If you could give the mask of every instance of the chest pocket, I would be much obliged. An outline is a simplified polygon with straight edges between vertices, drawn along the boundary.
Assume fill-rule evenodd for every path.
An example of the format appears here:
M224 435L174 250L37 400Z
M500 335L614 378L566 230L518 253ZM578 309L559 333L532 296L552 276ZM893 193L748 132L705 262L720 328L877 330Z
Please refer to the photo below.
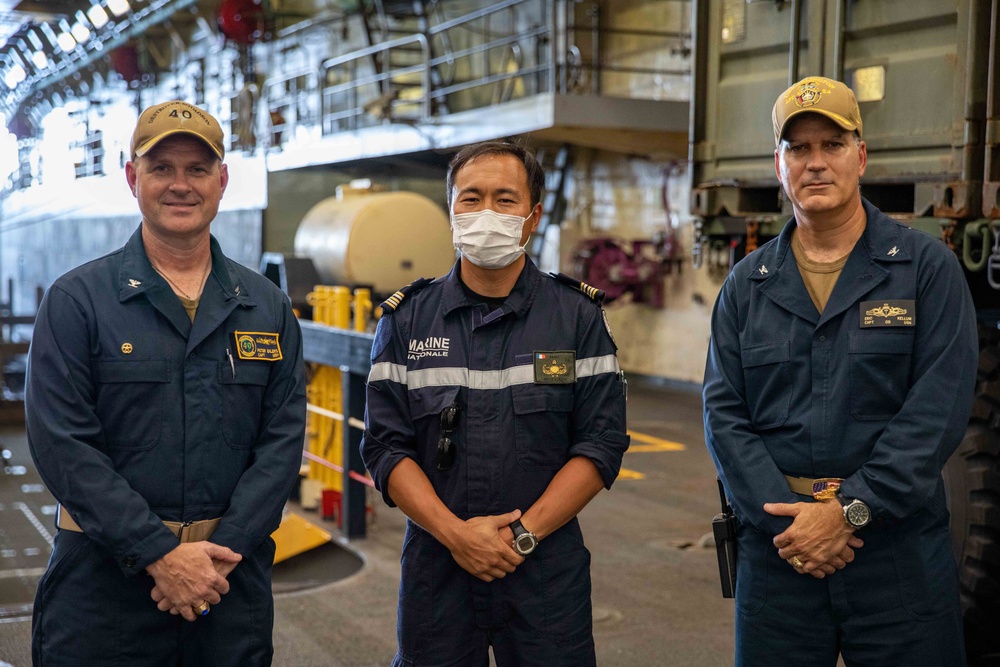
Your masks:
M153 448L159 442L165 416L165 406L168 402L170 371L168 360L111 361L97 361L94 367L96 383L96 409L104 430L106 443L109 449L140 451Z
M746 346L741 349L741 357L745 381L747 401L753 427L759 429L775 428L784 424L787 419L792 391L790 373L790 343L787 340Z
M453 386L438 386L423 388L408 392L408 404L415 431L418 450L418 464L437 486L441 482L433 477L447 475L453 483L457 483L459 475L453 473L463 462L468 444L466 433L470 425L464 413L466 408L459 400L460 388ZM461 410L457 427L446 436L452 441L454 456L451 468L445 471L437 470L437 445L442 434L441 417L444 410L457 402L460 406ZM447 493L438 489L439 496L450 497Z
M265 389L268 383L270 367L261 364L274 362L244 362L236 366L235 378L229 362L220 362L218 368L218 378L221 386L222 402L222 433L227 444L234 449L250 449L256 441L259 428Z
M849 349L849 373L851 410L852 416L860 420L887 420L894 416L903 405L910 386L910 375L914 336L912 331L896 332L872 331L850 332Z
M573 385L541 385L528 384L511 386L513 403L516 453L518 464L524 470L548 470L562 467L566 462L568 449L571 443L571 414L573 407Z

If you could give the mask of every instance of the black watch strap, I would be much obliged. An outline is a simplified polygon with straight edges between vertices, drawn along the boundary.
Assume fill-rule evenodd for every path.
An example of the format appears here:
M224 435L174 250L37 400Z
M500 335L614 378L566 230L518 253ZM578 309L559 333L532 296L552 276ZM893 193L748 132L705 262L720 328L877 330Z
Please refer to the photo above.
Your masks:
M525 534L527 534L530 532L525 528L524 528L519 518L510 523L509 526L512 530L514 534L515 538Z

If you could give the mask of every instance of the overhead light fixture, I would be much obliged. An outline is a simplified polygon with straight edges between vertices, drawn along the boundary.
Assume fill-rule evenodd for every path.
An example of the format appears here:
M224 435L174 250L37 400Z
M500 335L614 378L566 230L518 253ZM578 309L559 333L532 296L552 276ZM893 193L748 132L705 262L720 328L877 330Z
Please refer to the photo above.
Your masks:
M58 46L65 54L75 49L77 42L75 38L68 32L62 32L57 36Z
M43 45L40 38L35 30L29 30L26 34L29 40L34 48L39 51L43 48Z
M107 0L108 7L114 15L116 17L120 17L129 11L129 5L128 0Z
M76 21L71 28L71 33L79 44L83 45L90 37L92 33L90 29L90 23L86 15L78 9L75 14Z
M68 23L65 19L61 19L59 25L61 31L57 37L58 47L65 53L67 53L75 49L78 42L72 34L72 30Z
M76 22L71 29L71 33L76 42L83 45L89 38L92 32L81 22Z
M104 9L98 4L93 4L87 11L87 17L94 28L99 30L108 23L108 16Z
M26 73L22 66L15 63L8 70L5 75L5 82L8 88L13 89L19 84L24 81L26 77Z
M10 58L15 64L20 66L22 70L26 67L26 63L22 57L22 53L24 48L23 41L19 40L18 45L10 50L8 54Z
M58 37L52 29L47 23L43 23L39 25L39 28L46 37L53 48L59 47Z
M40 70L45 69L48 65L48 59L46 55L43 51L39 50L32 53L31 58L34 65Z

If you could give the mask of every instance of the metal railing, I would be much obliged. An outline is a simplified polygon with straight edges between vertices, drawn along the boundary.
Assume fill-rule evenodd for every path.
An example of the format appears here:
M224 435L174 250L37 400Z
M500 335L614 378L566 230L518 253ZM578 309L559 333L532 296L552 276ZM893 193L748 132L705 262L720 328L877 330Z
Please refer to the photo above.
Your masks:
M589 22L575 24L577 2L570 0L506 0L427 26L426 30L387 41L322 61L317 70L318 87L300 86L290 93L289 82L302 74L286 76L265 86L265 103L275 121L272 145L278 147L292 139L294 126L307 121L297 114L287 115L291 97L318 97L320 132L324 136L385 123L419 124L432 122L439 115L480 108L549 92L561 94L605 94L603 76L635 76L642 82L629 88L618 85L615 95L640 97L667 78L687 77L690 68L650 66L641 55L656 48L686 58L687 32L615 29L601 25L596 3L592 3ZM627 40L638 55L610 56L605 52L609 42Z
M374 124L384 118L403 121L419 121L430 117L430 50L427 38L419 33L389 41L325 61L321 65L324 84L321 91L321 105L322 131L324 135ZM419 61L415 64L393 65L395 54L401 51L409 58L415 48L419 51Z
M312 106L320 75L317 70L309 68L298 70L267 82L264 88L263 96L266 101L271 131L271 137L264 142L271 146L280 146L295 136L300 126L308 127L315 125L319 118Z

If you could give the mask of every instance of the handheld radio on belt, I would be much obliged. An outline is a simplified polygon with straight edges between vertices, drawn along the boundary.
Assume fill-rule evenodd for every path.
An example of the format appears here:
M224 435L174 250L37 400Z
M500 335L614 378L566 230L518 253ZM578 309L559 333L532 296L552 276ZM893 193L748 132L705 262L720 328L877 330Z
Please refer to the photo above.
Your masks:
M712 523L716 546L722 589L723 598L735 598L735 593L737 572L736 567L737 550L736 533L736 517L726 498L723 485L721 479L717 479L720 495L722 512L714 517Z

